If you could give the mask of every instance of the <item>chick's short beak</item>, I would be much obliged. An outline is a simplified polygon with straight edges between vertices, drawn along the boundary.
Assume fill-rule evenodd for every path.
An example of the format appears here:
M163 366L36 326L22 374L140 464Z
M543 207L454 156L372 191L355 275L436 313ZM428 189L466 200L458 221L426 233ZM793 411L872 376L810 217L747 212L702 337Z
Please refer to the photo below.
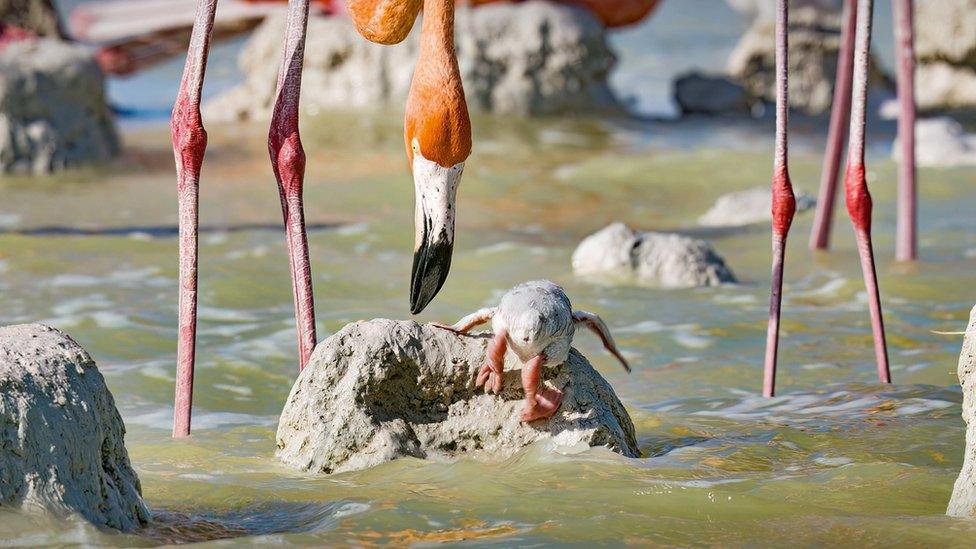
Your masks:
M415 219L416 239L411 279L410 302L411 314L418 314L433 300L447 279L450 268L454 243L455 217L457 189L463 169L463 163L447 168L425 159L419 154L415 154L413 167L416 195Z

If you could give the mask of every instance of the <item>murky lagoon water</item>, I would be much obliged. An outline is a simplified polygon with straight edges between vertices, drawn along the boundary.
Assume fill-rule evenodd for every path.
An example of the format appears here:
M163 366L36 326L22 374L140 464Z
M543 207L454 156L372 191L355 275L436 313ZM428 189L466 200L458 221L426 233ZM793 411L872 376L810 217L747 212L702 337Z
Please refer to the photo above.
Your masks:
M921 263L910 268L892 263L894 165L878 152L870 159L880 276L896 385L876 386L866 303L848 221L837 220L835 252L811 255L805 248L811 214L798 217L788 251L779 398L759 398L768 293L768 234L764 229L707 233L743 282L737 285L691 290L615 287L573 278L568 260L577 241L617 218L644 229L693 229L694 220L720 193L769 182L768 125L724 123L715 133L690 124L579 121L505 122L477 119L476 147L460 193L460 235L451 279L421 320L450 320L495 301L502 291L523 280L548 276L565 286L575 305L606 317L636 371L627 377L593 338L581 334L576 343L615 387L635 421L643 457L629 460L599 449L570 455L535 446L502 463L402 460L357 473L314 478L284 468L273 457L277 415L297 373L290 287L276 191L259 127L213 128L201 193L200 316L195 433L187 442L169 439L175 362L177 250L174 180L166 131L160 128L127 132L127 157L109 168L71 173L46 180L4 180L0 210L0 324L40 320L69 332L95 356L126 421L128 449L157 522L136 536L108 533L77 523L0 512L0 537L5 545L68 544L142 545L223 538L219 543L358 544L461 542L480 544L936 545L968 545L976 525L942 516L962 457L964 433L954 370L961 338L930 333L964 327L976 282L976 170L922 170ZM405 318L412 243L412 187L401 152L398 115L333 114L304 120L309 165L306 198L320 335L324 338L348 322L375 317ZM798 142L792 161L795 185L814 190L819 170L816 128ZM738 144L732 152L720 152L713 141ZM701 142L701 146L663 147L672 142Z
M932 330L961 330L976 298L976 170L921 170L921 263L910 267L893 263L895 170L887 156L893 125L871 122L876 139L869 162L876 207L875 235L895 386L876 385L865 297L850 227L839 204L834 252L814 255L805 249L812 214L799 215L789 242L778 398L760 398L769 274L769 235L765 229L701 232L693 224L720 193L769 183L772 124L730 120L676 123L573 121L519 122L476 118L475 153L468 164L460 197L460 232L451 279L420 321L450 321L490 303L515 283L546 276L564 285L575 305L604 315L636 370L628 377L589 335L581 334L575 343L613 384L634 420L644 457L630 460L599 449L568 455L539 445L501 463L399 461L356 473L314 478L283 468L273 457L276 417L297 374L291 292L277 193L267 161L263 126L213 128L201 192L200 315L194 437L178 442L169 439L176 351L176 197L171 153L166 129L150 126L126 131L127 155L109 168L78 171L42 180L5 179L0 186L0 324L41 321L67 331L95 356L126 422L128 447L156 520L146 531L131 535L102 532L84 524L0 511L0 546L79 545L139 546L210 540L215 544L365 545L455 543L478 545L756 545L969 546L976 524L942 516L962 457L964 435L955 368L961 337L931 334ZM399 114L327 113L302 121L309 156L306 202L320 338L350 322L375 317L405 318L412 245L412 186L403 157ZM580 238L616 219L643 229L679 229L711 239L742 281L739 285L690 290L618 287L573 278L568 260ZM666 82L682 65L718 68L743 24L720 2L666 2L655 19L614 39L624 51L616 83L625 95L643 89L635 104L650 112L666 112ZM117 104L150 112L168 106L180 68L174 61L136 80L112 83ZM795 186L816 192L824 123L796 119L791 169ZM232 80L233 47L217 50L210 93ZM702 34L683 33L691 13Z

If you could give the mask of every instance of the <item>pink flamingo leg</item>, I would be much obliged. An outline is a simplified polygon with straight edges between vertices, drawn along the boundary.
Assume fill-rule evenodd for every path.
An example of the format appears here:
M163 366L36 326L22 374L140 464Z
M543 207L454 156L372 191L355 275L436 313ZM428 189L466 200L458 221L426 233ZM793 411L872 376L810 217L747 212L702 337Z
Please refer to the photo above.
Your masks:
M856 0L846 0L845 5L844 20L841 31L841 42L839 51L827 145L823 164L821 181L815 216L809 242L810 250L826 250L829 246L838 177L840 171L841 157L849 123L854 44L857 21L857 11Z
M302 195L306 159L299 134L298 119L301 81L306 33L309 9L309 0L290 0L282 59L279 71L276 98L268 141L269 151L274 172L278 185L282 208L292 277L297 330L300 370L306 366L316 343L313 294Z
M917 197L915 151L915 125L916 109L914 93L913 6L912 0L894 0L893 5L895 24L897 67L897 91L900 109L898 133L902 151L899 170L896 245L896 258L900 261L914 261L917 257Z
M208 139L200 114L200 101L217 1L213 0L200 0L198 7L185 66L171 121L172 137L177 173L179 220L179 287L177 373L174 412L173 437L184 437L190 434L197 316L198 213L199 179Z
M847 207L854 227L861 263L862 272L868 296L878 375L881 383L890 383L890 374L878 284L871 237L872 200L866 183L864 161L865 121L868 57L870 47L872 0L858 0L858 26L855 59L848 164L845 179L845 187Z
M787 150L788 96L788 9L787 0L777 0L776 38L777 103L776 124L776 146L772 187L772 278L764 371L763 395L771 398L775 391L775 379L777 363L785 247L787 237L795 212L795 199L788 171Z

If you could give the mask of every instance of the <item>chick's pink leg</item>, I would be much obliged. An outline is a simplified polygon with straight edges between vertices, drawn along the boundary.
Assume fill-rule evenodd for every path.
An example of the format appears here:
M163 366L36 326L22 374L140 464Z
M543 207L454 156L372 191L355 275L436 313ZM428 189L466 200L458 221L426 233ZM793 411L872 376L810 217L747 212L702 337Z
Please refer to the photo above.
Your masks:
M488 347L486 364L484 364L479 373L476 380L476 386L479 387L485 385L486 392L492 392L496 394L500 392L502 387L504 364L504 358L507 351L507 330L500 330L493 338Z
M550 388L541 383L541 370L546 358L545 354L539 354L522 367L522 382L525 393L525 406L521 415L521 420L526 422L549 417L557 411L562 401L563 395L561 391Z

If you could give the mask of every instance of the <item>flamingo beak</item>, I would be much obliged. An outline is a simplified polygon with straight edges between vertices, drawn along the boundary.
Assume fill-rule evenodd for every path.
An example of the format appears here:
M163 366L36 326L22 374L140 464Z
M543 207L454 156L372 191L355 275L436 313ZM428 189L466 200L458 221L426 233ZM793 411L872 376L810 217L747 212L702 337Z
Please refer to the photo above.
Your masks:
M431 302L443 285L448 276L453 252L457 188L463 171L463 162L447 168L426 159L418 152L414 154L413 171L416 195L415 218L416 239L411 281L410 302L411 314L418 314Z

